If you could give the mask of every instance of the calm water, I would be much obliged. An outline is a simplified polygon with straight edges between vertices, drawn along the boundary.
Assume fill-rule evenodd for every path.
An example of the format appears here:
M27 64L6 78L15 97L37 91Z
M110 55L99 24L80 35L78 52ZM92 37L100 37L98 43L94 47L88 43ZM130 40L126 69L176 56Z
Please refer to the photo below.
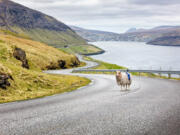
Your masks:
M95 42L91 43L105 50L107 52L105 53L100 55L92 56L93 58L116 64L127 67L131 69L153 69L172 70L180 70L180 47L157 46L150 45L144 44L146 43L132 42Z

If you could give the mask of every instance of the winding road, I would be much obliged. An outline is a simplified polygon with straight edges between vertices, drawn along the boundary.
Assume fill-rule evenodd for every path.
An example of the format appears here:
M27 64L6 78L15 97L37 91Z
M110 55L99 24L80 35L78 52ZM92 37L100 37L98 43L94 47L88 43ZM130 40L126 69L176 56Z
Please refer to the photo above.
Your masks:
M117 86L114 75L101 75L79 74L72 74L86 77L92 80L92 83L75 91L71 92L33 100L18 102L8 103L0 105L0 135L180 135L180 82L178 81L140 77L133 77L133 83L131 89L128 91L120 91L120 88ZM71 74L71 70L51 71L47 71L47 73L58 74ZM87 67L95 65L97 63L88 62Z

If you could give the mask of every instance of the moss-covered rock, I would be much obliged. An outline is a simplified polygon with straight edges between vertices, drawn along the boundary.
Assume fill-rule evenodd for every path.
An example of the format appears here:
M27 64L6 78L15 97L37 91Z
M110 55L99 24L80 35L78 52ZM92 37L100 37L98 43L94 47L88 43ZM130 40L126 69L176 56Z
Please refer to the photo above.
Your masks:
M20 48L18 48L16 47L14 51L13 55L16 59L21 61L22 63L22 67L29 69L29 67L28 60L27 60L25 51Z
M0 88L5 89L9 86L11 85L9 81L7 80L9 79L13 80L12 76L9 75L4 73L0 73Z

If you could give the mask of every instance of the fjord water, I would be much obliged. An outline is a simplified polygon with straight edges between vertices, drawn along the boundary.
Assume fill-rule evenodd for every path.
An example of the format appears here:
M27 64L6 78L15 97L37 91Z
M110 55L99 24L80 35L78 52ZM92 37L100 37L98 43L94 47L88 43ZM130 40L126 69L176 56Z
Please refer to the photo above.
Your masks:
M107 41L109 42L93 42L91 43L105 50L106 51L104 54L91 56L93 58L107 62L127 67L130 69L152 69L171 70L180 70L180 47L161 46L151 45L147 45L146 43L138 42L111 42Z

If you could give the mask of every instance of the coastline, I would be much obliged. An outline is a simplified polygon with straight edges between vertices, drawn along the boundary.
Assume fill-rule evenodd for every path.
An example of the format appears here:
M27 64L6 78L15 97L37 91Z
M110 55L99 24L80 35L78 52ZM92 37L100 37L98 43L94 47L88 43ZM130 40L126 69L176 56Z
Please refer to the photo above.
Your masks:
M160 46L165 46L168 47L166 46L171 47L180 47L180 45L164 45L156 44L146 43L147 45Z
M105 53L107 51L100 49L103 51L98 52L85 54L80 54L86 56L99 55Z

